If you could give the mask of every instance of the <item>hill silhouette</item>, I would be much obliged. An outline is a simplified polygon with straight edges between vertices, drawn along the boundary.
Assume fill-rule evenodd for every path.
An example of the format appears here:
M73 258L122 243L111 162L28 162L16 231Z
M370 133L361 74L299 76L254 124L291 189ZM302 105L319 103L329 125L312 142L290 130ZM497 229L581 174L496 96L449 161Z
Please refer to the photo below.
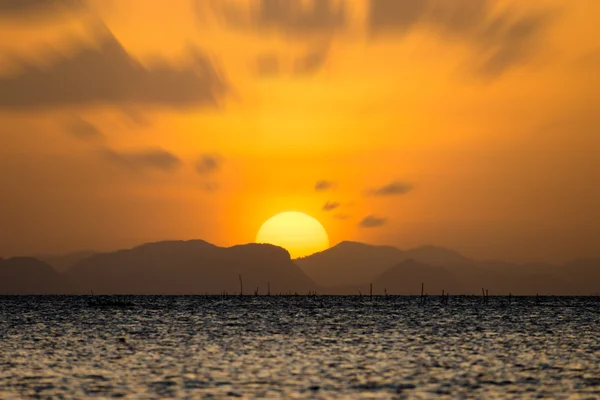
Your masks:
M377 278L373 283L376 293L381 293L385 290L390 294L420 294L421 290L421 284L426 282L425 293L432 295L441 294L443 289L446 293L464 293L465 289L458 280L458 278L444 267L427 265L410 259L398 264L390 268Z
M193 241L171 241L145 244L132 249L95 255L79 262L66 272L66 276L84 291L92 290L96 293L117 294L195 294L212 293L217 294L225 291L231 294L240 292L238 276L242 276L245 294L252 294L258 286L260 293L266 293L269 281L272 292L296 292L305 294L317 288L314 282L295 264L291 261L289 253L280 247L263 244L249 244L224 248L199 240Z
M408 260L413 260L424 265L437 266L452 266L471 265L474 261L452 250L429 245L403 251L395 247L374 245L357 242L344 241L328 249L294 261L318 284L327 287L357 286L372 282L389 269L398 264Z
M539 294L566 295L592 295L600 292L600 260L594 259L577 260L561 265L538 263L519 264L499 261L475 261L451 250L433 246L424 246L403 251L390 246L376 246L355 242L343 242L325 251L292 261L288 252L282 248L266 244L248 244L224 248L199 240L186 241L167 241L145 244L129 249L106 253L99 253L86 257L84 253L57 257L56 260L80 259L64 273L60 273L49 264L38 259L22 257L0 260L0 294L80 294L92 291L98 294L200 294L239 293L239 274L243 280L244 294L253 294L257 286L260 294L266 294L269 282L272 294L295 292L302 294L315 290L323 294L367 294L372 282L374 294L383 294L385 288L388 294L419 294L422 281L428 294L437 296L443 290L452 294L481 294L481 288L489 289L490 294L534 295Z
M425 282L425 290L430 294L440 294L442 290L456 294L480 294L482 288L489 289L491 294L506 294L510 293L525 295L545 294L564 295L588 295L600 292L600 260L591 259L574 261L565 265L556 265L541 263L480 262L466 257L455 251L435 246L423 246L405 251L389 246L376 246L355 242L342 242L330 249L296 260L306 273L328 292L338 294L356 294L359 290L364 294L369 292L369 282L374 284L374 293L381 294L385 288L389 294L419 294L421 282Z
M431 245L427 245L403 251L403 256L405 260L413 260L434 266L446 266L467 265L473 263L474 261L453 250Z
M596 294L600 293L600 260L596 259L582 259L569 262L565 266L563 275L569 283L577 289L579 294Z
M405 259L404 253L395 247L370 245L358 242L344 241L328 249L303 258L296 259L295 262L319 285L327 287L354 286L370 282L395 264Z
M92 251L81 251L72 253L56 255L41 255L34 257L50 265L59 272L64 272L80 261L90 257L98 253Z
M41 261L34 258L22 257L17 257L4 260L0 260L0 294L66 294L74 292L74 287L69 283L67 278L56 271L49 265Z

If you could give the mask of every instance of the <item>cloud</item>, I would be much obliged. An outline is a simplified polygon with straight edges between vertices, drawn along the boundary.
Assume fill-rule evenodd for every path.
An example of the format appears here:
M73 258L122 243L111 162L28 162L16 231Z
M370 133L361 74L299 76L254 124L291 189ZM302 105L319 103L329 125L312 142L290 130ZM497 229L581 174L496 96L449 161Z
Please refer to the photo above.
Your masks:
M79 0L0 0L0 18L6 17L10 18L39 17L43 17L47 18L61 12L72 11L82 8L83 2Z
M261 77L266 78L278 76L280 73L280 62L278 56L274 54L265 54L258 57L256 61L256 71L260 78Z
M369 15L368 19L369 27L372 33L378 33L382 31L394 31L403 33L411 29L423 15L427 8L427 0L416 1L408 0L370 0L369 7Z
M317 191L324 191L332 189L335 185L335 182L331 181L323 180L319 180L321 181L317 181L314 188Z
M99 48L82 48L72 56L59 56L46 68L29 65L21 65L21 73L0 77L0 109L14 109L49 108L53 107L107 105L121 107L134 104L177 108L207 106L216 106L226 89L224 82L208 58L196 53L193 65L186 67L172 67L163 65L147 68L130 56L113 35L107 32Z
M313 49L303 56L297 59L294 64L294 74L299 75L309 75L315 73L324 65L327 60L329 52L329 45Z
M217 13L233 26L267 32L272 31L278 31L289 35L302 36L320 34L330 34L334 31L344 29L347 23L346 7L343 1L337 3L332 0L259 0L257 8L251 7L246 9L235 1L220 1L214 2Z
M219 188L220 187L218 183L216 182L207 182L202 185L202 189L207 192L212 193L216 192Z
M373 38L385 33L403 35L413 29L421 28L429 30L446 40L458 40L469 43L477 54L479 60L475 69L478 73L488 76L496 76L513 66L525 61L531 52L533 40L548 23L550 14L546 13L518 13L512 8L496 13L493 0L422 0L418 1L408 0L370 0L368 23Z
M549 14L540 14L521 17L512 17L508 15L499 17L495 20L494 24L487 27L485 34L477 39L477 43L482 53L482 61L477 69L482 74L486 76L497 76L512 66L527 60L533 50L533 40L542 29L547 25L549 18Z
M171 172L177 169L182 163L178 157L168 151L158 148L152 148L132 151L120 152L107 148L100 150L103 158L114 164L133 170L150 169L160 170L166 172Z
M124 122L131 127L147 127L151 125L149 118L144 113L144 112L137 107L129 105L120 108Z
M196 166L196 170L199 174L204 175L208 175L218 171L221 167L223 160L221 156L214 154L204 154L197 159Z
M344 214L338 214L334 215L334 218L341 220L346 220L350 218L350 215Z
M365 217L359 224L360 227L365 228L374 228L383 226L387 221L387 218L379 218L373 215L368 215L370 216Z
M413 189L413 186L409 184L396 181L374 189L371 189L367 191L368 194L374 196L390 196L401 195L405 194L409 192Z
M79 117L75 117L72 121L67 124L67 129L68 133L77 138L84 140L96 140L104 138L104 134L94 125L87 121Z
M341 205L341 203L333 201L328 201L323 205L322 210L327 211L331 211L340 207Z

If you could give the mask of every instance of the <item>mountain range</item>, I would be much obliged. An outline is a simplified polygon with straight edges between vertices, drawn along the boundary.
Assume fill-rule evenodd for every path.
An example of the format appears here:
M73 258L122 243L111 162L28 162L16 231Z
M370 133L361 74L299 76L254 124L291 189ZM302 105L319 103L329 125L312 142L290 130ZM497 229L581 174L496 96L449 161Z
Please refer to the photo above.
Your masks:
M249 244L230 247L220 247L201 240L186 241L168 241L144 244L130 249L106 253L82 252L59 256L27 257L0 259L0 294L78 294L94 292L100 294L217 294L221 293L240 294L240 276L244 294L253 294L256 290L259 294L294 293L304 294L314 291L324 294L367 294L372 284L374 294L420 294L422 282L427 294L479 294L484 287L492 294L532 295L537 294L568 295L591 295L600 291L600 260L578 260L562 265L541 264L517 264L504 262L476 261L451 250L433 246L426 246L405 250L389 246L380 246L344 241L326 250L307 257L292 260L288 252L282 248L266 244Z

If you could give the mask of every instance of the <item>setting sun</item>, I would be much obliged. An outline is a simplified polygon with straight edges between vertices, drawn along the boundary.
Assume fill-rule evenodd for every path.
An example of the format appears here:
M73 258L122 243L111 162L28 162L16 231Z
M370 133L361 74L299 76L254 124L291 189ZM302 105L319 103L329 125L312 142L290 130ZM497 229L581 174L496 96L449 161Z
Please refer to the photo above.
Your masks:
M327 233L319 221L309 215L299 212L285 212L273 216L262 225L257 234L256 243L268 243L282 247L289 251L292 258L296 258L306 256L329 248L329 241Z

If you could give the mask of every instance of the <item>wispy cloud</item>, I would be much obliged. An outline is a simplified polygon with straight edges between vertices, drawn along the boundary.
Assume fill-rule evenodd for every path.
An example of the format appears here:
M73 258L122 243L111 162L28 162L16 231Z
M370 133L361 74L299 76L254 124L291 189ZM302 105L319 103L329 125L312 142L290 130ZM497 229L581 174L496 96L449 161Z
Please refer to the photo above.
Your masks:
M329 45L324 45L326 46L317 47L309 51L303 56L297 59L294 64L294 74L299 76L306 75L311 75L317 72L325 63L328 57L329 51Z
M476 54L475 71L486 76L494 76L499 75L511 67L526 61L535 48L533 41L548 24L551 19L551 14L547 12L525 12L514 7L498 12L493 0L369 0L369 11L368 24L372 37L376 38L382 34L403 35L414 29L423 29L437 33L440 38L468 43Z
M132 170L151 169L160 170L166 172L171 172L177 169L183 162L174 154L160 148L151 148L129 151L116 151L105 147L101 152L102 157L112 163Z
M299 36L330 34L335 31L345 28L347 23L346 6L344 2L337 3L332 0L259 0L257 7L237 1L220 0L213 2L216 14L232 26L243 29L252 29L258 32L262 31L266 33L277 31L288 35ZM195 0L200 3L206 0Z
M96 140L104 138L104 134L94 125L88 121L80 117L75 117L70 121L68 122L66 128L68 133L74 137L84 140Z
M256 60L256 72L259 77L264 78L270 78L279 76L281 71L279 57L275 54L263 54L258 56Z
M380 187L372 189L367 190L367 194L374 196L393 196L402 195L407 193L414 189L411 184L395 181Z
M212 193L213 193L219 190L220 186L217 182L207 182L202 185L202 189L207 192Z
M106 105L120 107L136 104L174 108L208 106L216 106L227 88L223 80L208 58L200 54L195 54L193 63L186 67L173 67L162 65L148 68L132 57L108 30L103 30L101 34L103 38L102 44L97 48L80 48L73 55L58 57L48 66L20 65L21 69L20 73L0 77L0 108L21 109Z
M323 205L322 210L327 211L331 211L336 209L340 207L341 205L341 203L333 201L328 201Z
M359 224L360 227L365 228L374 228L383 226L387 221L387 218L380 218L373 215L368 215L370 216L365 217Z
M316 182L314 189L317 191L324 191L332 189L335 185L335 182L326 180L320 180Z
M82 8L84 4L82 0L0 0L0 18L4 17L17 18L46 18L55 17L57 13L75 11Z
M215 154L204 154L199 157L196 163L195 167L197 172L201 175L208 175L218 171L220 169L223 162L223 158L219 155Z

